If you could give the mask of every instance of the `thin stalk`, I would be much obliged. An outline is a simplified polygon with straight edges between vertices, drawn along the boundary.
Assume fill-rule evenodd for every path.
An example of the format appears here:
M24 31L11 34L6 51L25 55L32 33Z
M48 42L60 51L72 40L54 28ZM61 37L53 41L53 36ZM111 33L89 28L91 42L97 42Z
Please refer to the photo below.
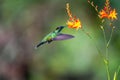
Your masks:
M108 48L113 35L113 32L115 27L113 25L112 30L110 36L110 38L107 43L107 48Z
M96 42L92 36L82 28L82 31L93 41L96 48L98 52L98 53L104 62L105 58L103 54L102 54L96 43Z
M105 63L107 74L107 80L110 80L110 76L109 67L109 62L107 60L107 64L105 61Z
M106 51L107 49L106 54L106 60L108 57L108 49L110 42L112 38L113 32L115 27L112 27L112 29L109 40L108 41L106 44ZM108 77L108 80L110 80L110 75L109 68L109 64L110 63L106 64L106 68Z
M101 26L102 31L103 33L105 44L105 48L106 54L105 52L106 56L106 59L108 59L108 52L107 41L105 31L103 26Z
M105 57L104 63L106 67L106 72L107 72L107 80L110 80L110 72L109 71L108 47L111 39L112 37L112 33L111 33L110 39L108 40L108 43L106 37L105 31L103 26L101 26L102 32L103 32L104 40L105 41L105 51L107 52L105 54L106 54L106 58ZM112 32L114 32L112 31Z

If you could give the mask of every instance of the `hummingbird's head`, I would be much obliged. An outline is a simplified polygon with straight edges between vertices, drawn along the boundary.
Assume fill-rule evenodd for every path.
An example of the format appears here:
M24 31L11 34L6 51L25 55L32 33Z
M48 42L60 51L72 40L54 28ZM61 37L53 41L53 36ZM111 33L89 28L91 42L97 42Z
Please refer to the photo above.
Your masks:
M59 33L64 27L65 26L60 26L55 29L58 30Z
M55 29L58 30L65 28L64 27L64 26L60 26Z

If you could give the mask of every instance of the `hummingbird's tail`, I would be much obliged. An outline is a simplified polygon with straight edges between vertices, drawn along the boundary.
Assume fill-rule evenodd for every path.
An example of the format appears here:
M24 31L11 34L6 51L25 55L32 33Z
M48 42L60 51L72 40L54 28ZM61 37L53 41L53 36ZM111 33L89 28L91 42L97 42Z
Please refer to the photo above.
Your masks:
M35 50L36 49L48 41L43 41L45 42L41 42L35 46Z

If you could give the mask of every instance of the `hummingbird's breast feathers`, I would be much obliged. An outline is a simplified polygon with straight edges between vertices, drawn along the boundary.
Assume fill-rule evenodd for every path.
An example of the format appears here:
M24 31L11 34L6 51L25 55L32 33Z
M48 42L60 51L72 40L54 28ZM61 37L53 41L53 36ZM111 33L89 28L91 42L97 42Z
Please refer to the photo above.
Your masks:
M56 32L52 32L50 33L44 37L42 41L46 41L53 40L53 37L54 39L57 35L57 33Z
M57 29L45 36L42 41L46 41L53 40L56 36L57 38L57 36L64 27L60 26L61 27L57 27Z

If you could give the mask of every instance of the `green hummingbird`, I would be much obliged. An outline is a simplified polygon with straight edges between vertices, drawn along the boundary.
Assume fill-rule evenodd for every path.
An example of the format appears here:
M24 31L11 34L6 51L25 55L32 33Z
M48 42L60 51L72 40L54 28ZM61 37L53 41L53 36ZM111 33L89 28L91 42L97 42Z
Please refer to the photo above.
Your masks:
M36 49L40 46L46 43L51 43L52 41L63 40L74 38L74 36L73 35L65 34L60 33L63 29L65 26L61 26L57 27L53 32L51 32L43 38L41 42L35 46L35 50Z

